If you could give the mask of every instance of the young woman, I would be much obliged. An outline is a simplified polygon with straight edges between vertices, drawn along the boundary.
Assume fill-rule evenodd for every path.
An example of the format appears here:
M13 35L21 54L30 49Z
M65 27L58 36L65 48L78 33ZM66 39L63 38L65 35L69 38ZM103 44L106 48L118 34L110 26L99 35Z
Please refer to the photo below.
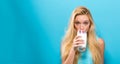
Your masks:
M78 7L73 11L70 21L68 28L62 42L61 51L62 60L62 64L104 64L104 40L101 38L97 37L97 35L95 33L94 27L95 28L93 20L90 12L86 7L81 6L79 7ZM80 46L85 43L84 40L80 39L82 38L81 36L77 36L77 31L80 30L87 32L87 46L85 51L83 52L79 52L76 48Z

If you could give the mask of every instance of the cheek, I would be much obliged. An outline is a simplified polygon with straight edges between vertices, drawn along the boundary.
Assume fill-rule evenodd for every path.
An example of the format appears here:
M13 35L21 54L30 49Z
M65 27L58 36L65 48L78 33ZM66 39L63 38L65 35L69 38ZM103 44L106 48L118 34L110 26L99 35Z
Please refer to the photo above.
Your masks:
M77 31L79 28L79 26L78 25L74 25L74 27Z
M89 25L85 27L85 30L88 31L89 29Z

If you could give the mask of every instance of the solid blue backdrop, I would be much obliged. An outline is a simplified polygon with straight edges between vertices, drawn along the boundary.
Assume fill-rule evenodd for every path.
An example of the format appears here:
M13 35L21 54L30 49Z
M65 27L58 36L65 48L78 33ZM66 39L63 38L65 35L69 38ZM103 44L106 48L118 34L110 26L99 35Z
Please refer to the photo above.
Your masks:
M119 0L1 0L0 3L0 64L61 64L61 60L60 51L61 41L64 35L68 25L69 19L73 10L78 6L85 6L91 11L94 21L96 25L96 31L99 37L103 38L105 42L105 64L118 64L120 63L119 59L120 55L120 49L119 51L120 45L120 38L119 40L120 32L119 28L120 26L120 17L119 19L120 13L120 7Z

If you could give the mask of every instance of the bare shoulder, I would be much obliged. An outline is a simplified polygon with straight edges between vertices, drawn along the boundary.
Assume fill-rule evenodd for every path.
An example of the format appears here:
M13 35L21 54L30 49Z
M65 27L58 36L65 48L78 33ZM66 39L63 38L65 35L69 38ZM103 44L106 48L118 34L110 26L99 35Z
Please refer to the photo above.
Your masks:
M102 38L98 38L98 41L100 45L104 46L104 40Z
M102 50L104 51L105 44L103 39L102 38L98 38L99 45Z

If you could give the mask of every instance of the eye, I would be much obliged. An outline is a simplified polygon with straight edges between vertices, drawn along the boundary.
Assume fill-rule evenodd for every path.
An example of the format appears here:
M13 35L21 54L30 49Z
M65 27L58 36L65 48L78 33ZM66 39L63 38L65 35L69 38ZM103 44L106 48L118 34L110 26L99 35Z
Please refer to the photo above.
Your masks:
M77 21L73 23L77 24L81 24L80 23L79 21Z
M82 24L88 25L90 23L86 21Z

